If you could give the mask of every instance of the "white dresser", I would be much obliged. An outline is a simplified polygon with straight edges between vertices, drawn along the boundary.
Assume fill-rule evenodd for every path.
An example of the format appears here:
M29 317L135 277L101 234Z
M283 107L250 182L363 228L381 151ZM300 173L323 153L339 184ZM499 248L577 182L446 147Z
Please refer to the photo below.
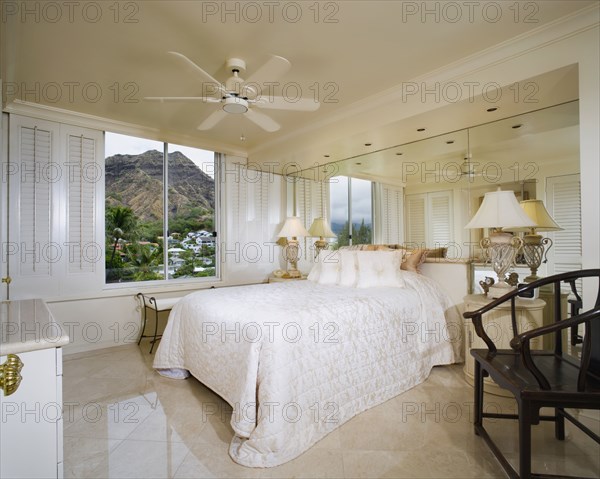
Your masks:
M68 344L69 338L55 321L43 300L0 301L0 384L0 458L0 478L44 478L63 477L62 373L62 346Z

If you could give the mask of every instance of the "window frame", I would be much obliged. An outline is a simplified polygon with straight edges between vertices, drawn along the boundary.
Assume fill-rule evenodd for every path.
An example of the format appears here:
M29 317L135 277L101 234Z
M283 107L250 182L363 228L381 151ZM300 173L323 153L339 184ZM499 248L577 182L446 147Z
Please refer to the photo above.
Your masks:
M332 178L340 177L347 178L347 215L349 238L349 246L353 245L354 230L353 221L353 213L352 202L353 198L352 193L352 180L368 181L370 184L370 217L371 221L370 225L371 229L371 244L374 244L375 236L375 224L378 220L375 216L375 182L372 181L345 175L339 175ZM331 188L329 194L330 195L329 202L330 209L332 200L331 195Z
M221 230L221 201L223 189L221 183L221 168L223 161L223 153L213 151L214 178L214 189L213 233L215 240L215 276L168 279L168 248L163 243L163 268L164 278L156 280L106 283L106 261L103 265L103 290L116 290L128 288L151 288L182 285L212 283L222 281L222 271L219 239ZM168 243L168 229L169 223L168 212L169 205L168 200L169 192L168 159L170 142L162 141L163 149L163 172L162 176L163 196L163 242ZM145 139L144 137L116 131L103 130L103 137L104 155L106 155L106 133L111 133ZM102 216L104 219L106 212L106 190L102 203ZM189 148L201 149L190 145ZM175 146L188 146L179 144Z

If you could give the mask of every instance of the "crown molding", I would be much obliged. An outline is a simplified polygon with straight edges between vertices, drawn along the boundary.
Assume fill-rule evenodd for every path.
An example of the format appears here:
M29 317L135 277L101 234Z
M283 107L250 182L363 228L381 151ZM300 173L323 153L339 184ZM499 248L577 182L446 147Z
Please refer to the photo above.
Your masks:
M213 151L243 158L247 158L247 152L215 142L204 141L197 141L186 135L182 135L172 132L167 132L154 128L144 127L137 125L73 111L16 99L5 106L3 111L10 114L14 114L86 128L140 137L153 140L178 144Z

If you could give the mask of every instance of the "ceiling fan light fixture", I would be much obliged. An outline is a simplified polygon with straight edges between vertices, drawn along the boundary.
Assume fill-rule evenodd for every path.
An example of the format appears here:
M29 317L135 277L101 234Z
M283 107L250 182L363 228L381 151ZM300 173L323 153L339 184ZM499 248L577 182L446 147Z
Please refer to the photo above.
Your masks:
M225 99L225 101L222 108L225 112L230 113L237 114L246 113L248 110L248 103L245 99L233 96Z

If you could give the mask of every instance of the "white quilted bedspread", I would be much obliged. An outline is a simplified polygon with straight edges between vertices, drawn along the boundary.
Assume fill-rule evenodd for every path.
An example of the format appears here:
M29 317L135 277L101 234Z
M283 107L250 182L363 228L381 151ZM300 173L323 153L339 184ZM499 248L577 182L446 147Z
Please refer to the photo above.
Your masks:
M461 330L459 314L436 282L420 275L405 273L407 287L358 289L334 285L326 286L307 281L299 281L205 290L186 296L173 308L153 365L166 375L186 370L226 400L233 408L231 424L235 434L230 447L230 455L237 463L252 467L272 467L291 460L355 415L400 394L425 380L433 366L460 361Z

